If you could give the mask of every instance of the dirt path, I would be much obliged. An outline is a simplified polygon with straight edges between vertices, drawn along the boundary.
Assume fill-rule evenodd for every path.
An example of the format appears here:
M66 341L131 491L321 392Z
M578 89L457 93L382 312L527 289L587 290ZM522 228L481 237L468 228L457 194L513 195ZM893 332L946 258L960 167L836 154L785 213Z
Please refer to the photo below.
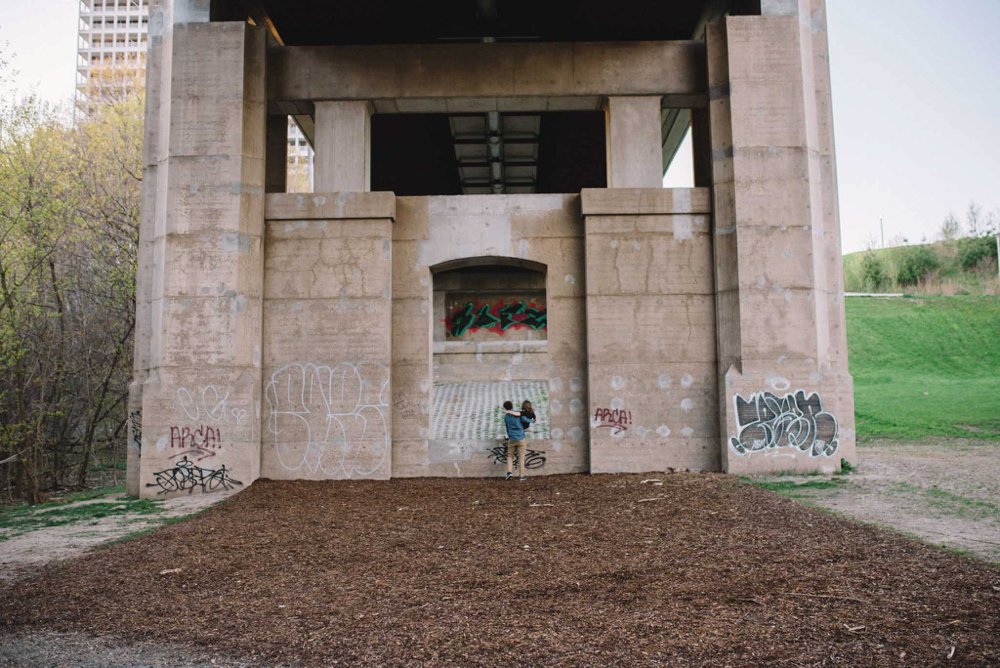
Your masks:
M765 478L768 482L793 481L805 484L801 489L791 491L789 495L860 520L908 533L934 544L966 551L994 563L1000 563L1000 443L994 441L936 440L917 444L880 441L859 447L860 465L855 473L834 479L838 484L829 486L817 485L814 477Z
M81 555L91 548L119 539L129 534L160 525L166 520L186 516L209 507L231 496L235 492L227 491L219 494L183 496L161 502L157 511L153 513L132 513L124 511L128 506L123 496L119 493L58 506L60 512L83 506L121 502L122 512L95 519L56 526L43 527L0 541L0 581L16 579L32 572L44 564Z

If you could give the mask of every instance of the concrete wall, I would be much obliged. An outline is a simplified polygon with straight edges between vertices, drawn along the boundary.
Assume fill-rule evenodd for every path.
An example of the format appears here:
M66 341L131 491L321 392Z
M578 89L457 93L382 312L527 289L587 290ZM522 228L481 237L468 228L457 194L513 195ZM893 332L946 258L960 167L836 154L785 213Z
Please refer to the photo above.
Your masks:
M586 222L586 305L589 385L590 465L592 472L662 471L670 467L677 469L719 470L720 464L718 441L715 320L709 190L610 189L582 191L583 212Z
M397 218L393 230L393 402L395 412L393 476L463 476L499 475L502 468L488 458L494 441L450 442L432 440L431 424L434 383L467 380L538 380L548 382L551 417L551 440L531 446L545 452L544 474L587 471L586 370L583 234L578 195L506 195L502 196L409 197L397 199ZM545 265L548 324L545 340L454 342L433 341L433 268L459 259L495 257L529 260Z
M392 340L391 304L392 266L392 221L395 215L395 199L391 193L343 193L327 195L269 195L265 244L263 342L263 380L261 476L278 479L389 478L392 467L392 423L390 375Z

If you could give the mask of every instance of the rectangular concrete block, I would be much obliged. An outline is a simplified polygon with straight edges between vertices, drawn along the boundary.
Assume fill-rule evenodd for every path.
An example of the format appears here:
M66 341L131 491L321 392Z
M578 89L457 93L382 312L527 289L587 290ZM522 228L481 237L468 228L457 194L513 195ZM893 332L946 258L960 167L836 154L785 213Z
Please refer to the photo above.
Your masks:
M653 360L681 356L694 362L714 361L716 357L714 337L708 333L715 330L715 305L713 297L693 295L665 295L661 296L592 296L587 298L588 326L588 352L591 362L618 362L636 359Z

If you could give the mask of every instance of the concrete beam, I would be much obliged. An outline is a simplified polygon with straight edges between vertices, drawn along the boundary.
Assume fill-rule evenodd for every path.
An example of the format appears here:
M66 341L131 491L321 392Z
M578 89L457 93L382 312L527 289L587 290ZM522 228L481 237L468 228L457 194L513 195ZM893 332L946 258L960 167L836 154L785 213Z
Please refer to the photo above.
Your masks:
M520 98L625 95L653 95L706 96L706 45L696 41L666 42L620 42L527 44L517 43L287 47L269 49L268 60L269 100L274 101L363 99Z

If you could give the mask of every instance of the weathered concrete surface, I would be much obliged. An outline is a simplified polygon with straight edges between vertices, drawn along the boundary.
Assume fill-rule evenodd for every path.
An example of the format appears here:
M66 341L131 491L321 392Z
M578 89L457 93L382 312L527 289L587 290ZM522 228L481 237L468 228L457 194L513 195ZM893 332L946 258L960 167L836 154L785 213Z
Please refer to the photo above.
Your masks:
M263 476L278 479L388 478L391 472L391 354L392 222L394 207L385 207L386 197L378 192L328 195L269 195L268 213L283 212L283 218L268 218L264 272L263 387L261 468ZM335 211L367 211L381 216L369 218L315 218L317 212L325 209Z
M464 444L432 443L430 425L431 394L435 383L451 383L469 380L536 380L548 382L551 419L551 441L534 443L532 447L546 452L542 474L587 471L585 362L586 356L583 315L583 287L584 275L579 197L568 195L506 195L500 196L420 197L399 198L397 221L394 228L394 327L393 398L400 412L395 426L393 476L443 475L498 475L503 469L488 458L493 441ZM478 258L501 258L508 262L527 261L545 266L544 284L548 324L544 338L513 338L487 333L473 341L448 340L442 327L436 340L434 332L447 315L434 309L435 274L431 270Z
M551 420L542 472L662 470L669 467L753 472L776 469L831 470L854 457L853 389L847 366L824 4L821 0L764 2L764 16L724 17L709 25L705 42L461 44L274 48L265 53L263 32L239 23L177 23L169 2L158 7L151 37L145 185L140 240L135 375L130 398L129 490L135 494L186 493L238 486L258 477L365 477L496 474L489 441L460 443L434 438L431 428L435 384L525 382L544 390ZM576 194L398 198L369 191L370 114L599 109L607 109L607 188ZM666 105L693 108L696 182L705 188L662 190L660 109ZM316 193L283 195L281 113L315 114ZM480 325L450 329L467 304L475 307Z
M141 410L134 408L133 431L141 430L142 454L136 487L142 495L224 489L257 478L260 464L259 431L253 417L260 395L260 351L265 103L264 76L264 32L241 23L187 23L175 25L159 46L159 63L169 69L156 87L155 98L161 102L157 134L148 158L157 186L152 219L143 226L143 254L150 276L147 288L144 278L140 299L149 294L149 324L140 320L137 349L148 370L142 381ZM215 55L208 63L201 55L208 51Z
M704 43L693 41L654 42L440 44L292 47L271 50L268 57L269 100L312 100L449 99L469 102L475 98L532 98L625 95L705 95ZM434 108L436 112L460 109Z
M661 147L661 96L612 96L607 99L605 110L606 115L607 181L608 188L660 188L663 180L663 159Z
M591 472L635 472L685 468L712 470L719 469L714 305L709 190L702 189L683 190L613 189L583 191L582 211L586 222L587 316Z
M743 474L771 470L835 470L843 459L854 461L853 390L846 364L846 345L828 77L825 59L825 20L820 12L804 27L797 16L727 17L709 26L708 49L715 216L715 278L717 297L722 466L726 470Z

